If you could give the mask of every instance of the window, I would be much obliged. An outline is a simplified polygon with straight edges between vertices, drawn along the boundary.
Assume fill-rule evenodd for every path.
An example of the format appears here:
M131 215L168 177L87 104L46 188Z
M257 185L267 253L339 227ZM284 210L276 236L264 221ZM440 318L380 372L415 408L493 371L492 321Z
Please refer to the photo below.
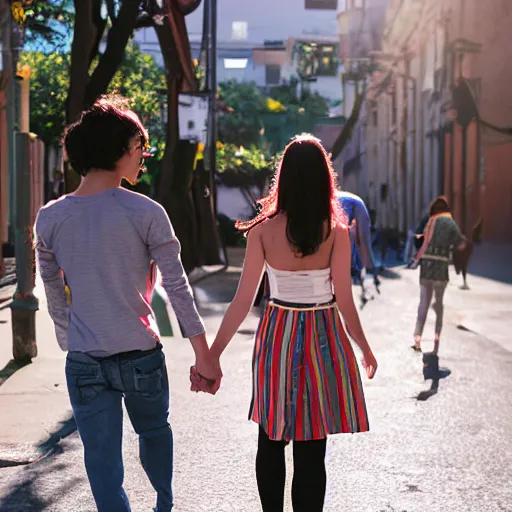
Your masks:
M225 58L224 61L224 68L227 69L244 69L247 67L248 59L238 58Z
M266 85L279 85L281 78L281 66L277 65L270 64L265 66L265 75Z
M336 76L338 70L337 49L337 45L327 44L320 44L313 42L300 42L295 45L294 52L297 59L297 71L300 77L331 76Z
M248 39L248 22L244 21L236 21L232 23L232 40L245 41Z
M337 10L338 4L338 0L305 0L305 9L310 10L308 9L315 10Z

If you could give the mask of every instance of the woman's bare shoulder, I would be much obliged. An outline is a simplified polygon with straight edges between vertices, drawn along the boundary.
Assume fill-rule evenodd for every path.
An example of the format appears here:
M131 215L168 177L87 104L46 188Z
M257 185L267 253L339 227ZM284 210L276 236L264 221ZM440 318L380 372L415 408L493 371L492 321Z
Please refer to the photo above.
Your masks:
M336 238L341 238L346 237L349 232L349 227L344 224L337 224L331 231L332 236Z

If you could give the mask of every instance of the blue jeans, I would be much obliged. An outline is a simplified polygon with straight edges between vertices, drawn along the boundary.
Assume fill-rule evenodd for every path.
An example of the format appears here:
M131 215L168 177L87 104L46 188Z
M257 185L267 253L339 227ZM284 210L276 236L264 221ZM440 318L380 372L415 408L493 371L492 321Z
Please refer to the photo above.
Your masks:
M122 442L123 420L122 397L135 432L139 435L140 461L157 495L157 512L169 512L172 508L173 441L171 428L168 422L169 408L169 386L164 354L159 345L154 351L120 354L106 358L94 358L83 353L69 352L66 362L66 375L69 394L78 430L84 446L86 469L94 498L99 512L130 512L129 502L123 487L124 470L122 456Z

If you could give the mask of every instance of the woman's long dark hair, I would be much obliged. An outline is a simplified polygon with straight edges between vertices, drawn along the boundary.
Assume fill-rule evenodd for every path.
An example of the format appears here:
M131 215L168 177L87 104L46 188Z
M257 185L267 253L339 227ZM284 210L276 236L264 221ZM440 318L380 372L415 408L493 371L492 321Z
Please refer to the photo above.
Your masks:
M336 174L332 166L330 158L318 138L308 134L304 134L295 137L286 147L275 175L273 185L268 196L258 201L261 209L254 219L244 222L238 221L235 227L246 232L259 223L280 213L285 214L287 219L287 238L293 249L302 257L314 254L336 225L346 224L346 220L336 195ZM327 221L327 234L325 230L325 221Z

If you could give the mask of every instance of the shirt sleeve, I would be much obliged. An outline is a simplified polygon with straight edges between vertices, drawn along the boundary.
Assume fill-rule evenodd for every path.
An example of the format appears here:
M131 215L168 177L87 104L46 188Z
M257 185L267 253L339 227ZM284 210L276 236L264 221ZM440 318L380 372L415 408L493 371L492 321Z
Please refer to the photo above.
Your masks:
M41 235L38 231L36 222L35 245L37 267L43 282L48 306L48 311L54 323L57 340L60 347L63 351L68 351L68 340L69 310L62 271L58 264L54 253L46 244Z
M182 264L180 256L181 247L166 212L161 207L153 215L149 225L147 241L150 256L156 263L162 276L162 285L168 296L179 323L183 337L189 338L204 333L205 329L196 307L192 291Z
M355 209L355 214L357 237L359 244L361 258L366 269L373 269L376 267L371 244L371 225L370 216L363 201L357 201Z

